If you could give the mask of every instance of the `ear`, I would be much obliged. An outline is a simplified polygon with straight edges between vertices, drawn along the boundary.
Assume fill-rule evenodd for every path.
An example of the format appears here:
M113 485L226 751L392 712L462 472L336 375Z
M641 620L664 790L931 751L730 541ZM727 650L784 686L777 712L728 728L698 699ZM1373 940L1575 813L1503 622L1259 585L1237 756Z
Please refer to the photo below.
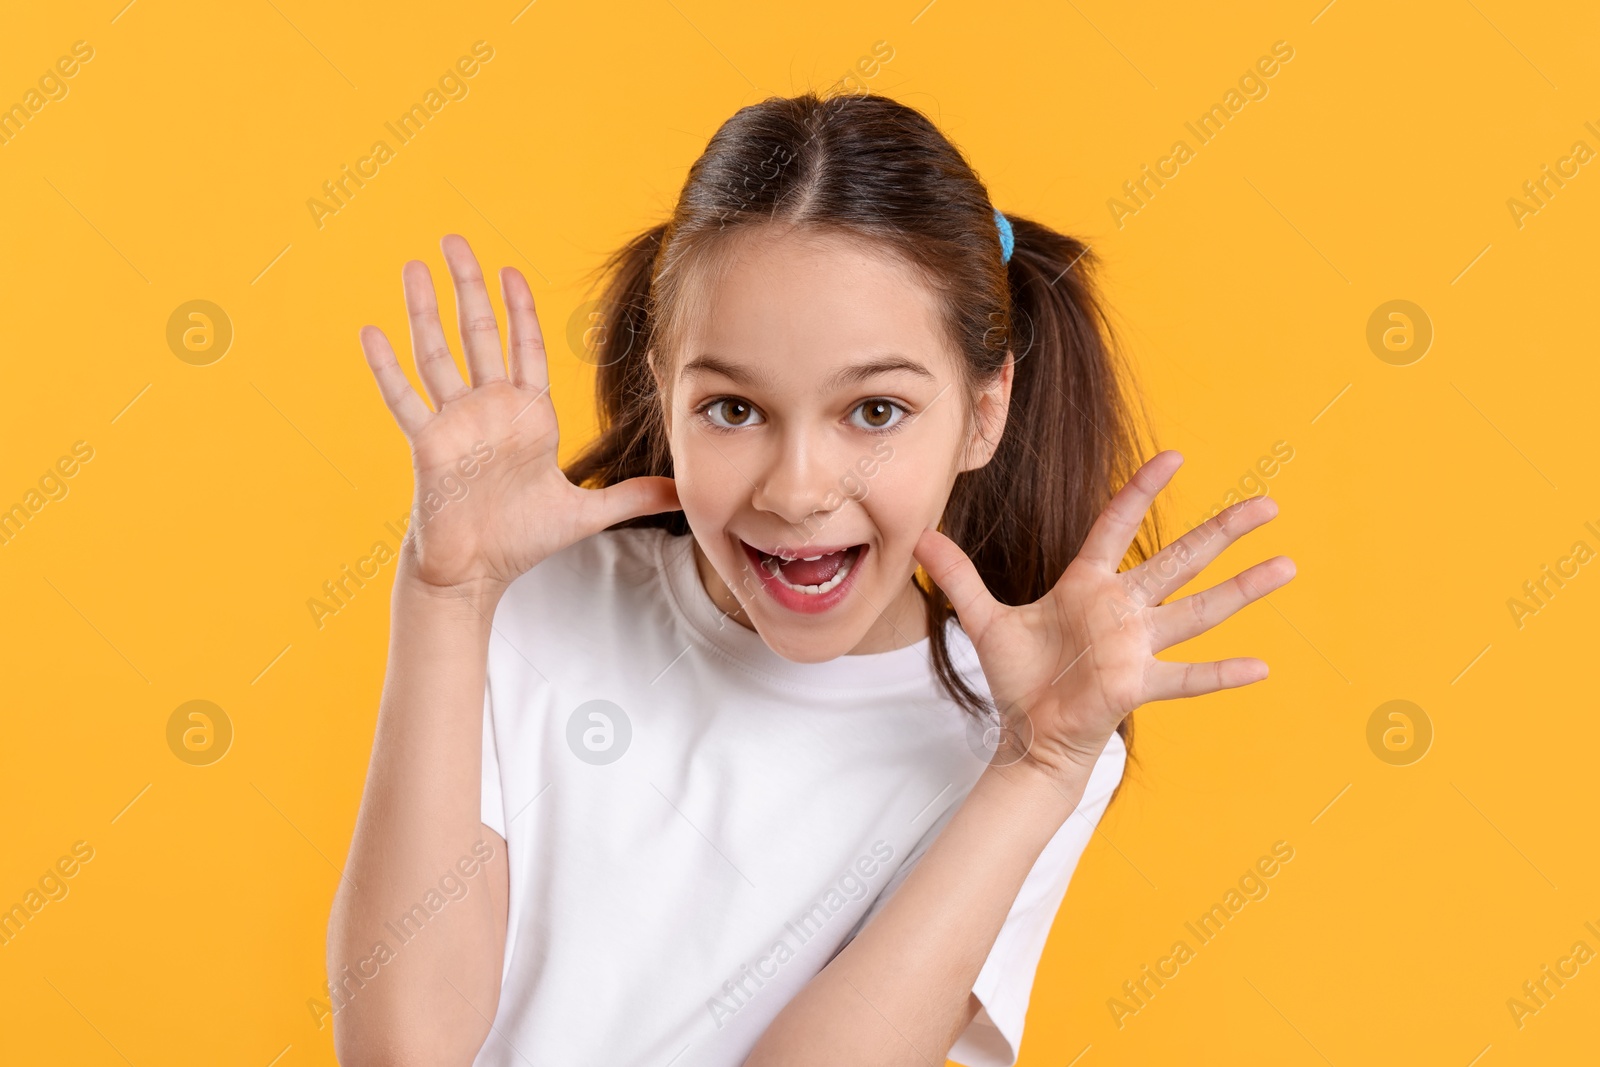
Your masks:
M993 381L978 394L975 405L975 424L969 437L959 470L964 471L983 467L992 458L1001 439L1007 421L1015 364L1012 353L1008 350L1005 361Z

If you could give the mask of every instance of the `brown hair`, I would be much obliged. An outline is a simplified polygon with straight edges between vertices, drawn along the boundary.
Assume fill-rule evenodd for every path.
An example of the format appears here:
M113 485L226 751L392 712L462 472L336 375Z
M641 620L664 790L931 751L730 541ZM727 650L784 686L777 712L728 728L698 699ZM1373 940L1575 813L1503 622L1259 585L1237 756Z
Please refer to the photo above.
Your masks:
M904 257L936 292L969 389L994 379L1010 348L1016 362L1007 426L989 463L957 476L940 528L968 554L994 597L1012 606L1038 600L1057 582L1112 494L1136 470L1146 442L1143 418L1090 274L1098 264L1087 246L1034 220L1009 215L1015 250L1005 264L987 187L959 151L923 114L883 95L851 92L824 98L810 92L745 106L723 124L691 168L671 219L645 230L609 257L588 358L599 364L596 386L601 433L565 470L578 484L609 485L637 475L673 476L660 395L645 356L651 346L669 350L681 330L689 282L724 259L731 234L774 222L865 238ZM975 717L991 713L991 705L968 686L951 661L944 628L954 609L921 569L934 672L950 698ZM681 511L621 523L690 532ZM1148 559L1160 540L1153 518L1145 524L1130 556ZM1118 727L1132 753L1131 718Z

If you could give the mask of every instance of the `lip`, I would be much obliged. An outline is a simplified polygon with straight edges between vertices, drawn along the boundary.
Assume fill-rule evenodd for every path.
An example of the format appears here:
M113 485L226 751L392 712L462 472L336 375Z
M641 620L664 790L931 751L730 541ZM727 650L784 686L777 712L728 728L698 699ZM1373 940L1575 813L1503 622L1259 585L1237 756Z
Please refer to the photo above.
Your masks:
M819 546L807 543L803 549L789 549L781 552L778 547L757 546L741 540L741 544L748 548L753 548L768 555L781 556L790 559L811 557L841 552L854 547L862 543L850 543L833 546Z
M782 607L800 614L816 614L826 612L844 600L849 593L870 551L870 545L859 543L860 550L848 573L837 587L826 593L815 595L800 593L786 586L771 575L761 561L761 550L741 540L740 545L767 594ZM857 545L844 545L833 548L808 546L805 555L824 555L855 547ZM767 555L778 555L768 551Z

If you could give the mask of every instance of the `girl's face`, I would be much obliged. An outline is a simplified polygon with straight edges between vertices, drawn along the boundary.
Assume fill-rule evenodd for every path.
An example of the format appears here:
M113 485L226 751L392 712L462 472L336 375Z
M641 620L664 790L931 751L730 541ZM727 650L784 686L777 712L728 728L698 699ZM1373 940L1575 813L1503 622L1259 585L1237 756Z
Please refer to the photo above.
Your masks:
M840 235L768 227L737 245L727 269L706 277L681 350L668 366L655 351L650 358L661 382L678 496L695 539L697 567L708 594L731 618L758 631L772 650L793 661L812 662L903 647L927 635L922 598L912 583L912 549L924 529L937 525L957 474L987 462L1004 426L1012 369L1010 358L995 382L975 397L968 395L956 353L943 333L933 294L901 259Z

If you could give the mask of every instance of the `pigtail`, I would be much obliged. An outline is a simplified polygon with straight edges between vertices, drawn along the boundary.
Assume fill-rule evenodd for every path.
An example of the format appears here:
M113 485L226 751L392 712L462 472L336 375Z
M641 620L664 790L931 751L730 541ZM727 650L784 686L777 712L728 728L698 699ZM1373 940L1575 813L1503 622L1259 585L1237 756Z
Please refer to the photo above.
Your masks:
M1009 322L993 344L1012 350L1015 368L1007 425L997 450L987 465L958 475L941 527L970 557L994 597L1014 606L1038 600L1057 582L1111 496L1137 469L1146 450L1145 423L1094 281L1097 259L1085 244L1029 219L1010 216L1015 246L1006 270L1010 297ZM934 668L945 687L970 711L980 715L994 712L964 684L942 639L933 643ZM953 609L941 591L929 587L928 610L931 633L940 634ZM1129 554L1135 561L1150 557L1159 542L1159 528L1148 519ZM1131 754L1131 718L1118 727Z
M564 469L569 479L580 485L606 486L639 476L674 476L657 383L646 359L655 336L651 289L655 264L668 229L668 222L650 227L611 254L599 270L606 282L583 336L579 357L596 365L596 397L600 434ZM681 511L636 517L618 525L664 527L676 536L690 532Z

